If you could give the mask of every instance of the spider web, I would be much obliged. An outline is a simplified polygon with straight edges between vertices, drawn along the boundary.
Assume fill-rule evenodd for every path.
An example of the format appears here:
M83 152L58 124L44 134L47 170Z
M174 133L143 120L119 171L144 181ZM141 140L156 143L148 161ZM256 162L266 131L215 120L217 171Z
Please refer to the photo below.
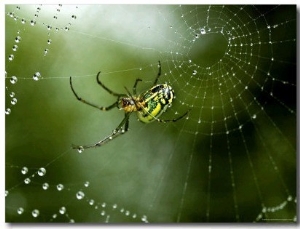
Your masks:
M6 222L99 222L103 223L126 222L270 222L289 223L297 221L296 176L296 6L208 5L5 5L5 12L5 126L5 165L5 210ZM110 105L116 100L96 83L96 73L101 70L102 82L112 90L121 93L126 93L124 86L131 89L137 77L142 79L136 90L142 92L150 88L157 74L159 59L163 68L159 83L168 82L174 89L176 97L173 105L160 118L171 119L191 109L187 117L175 123L156 123L146 124L136 121L135 113L131 116L128 133L99 148L86 150L81 153L71 149L71 144L87 144L94 143L108 135L121 121L125 114L117 109L107 112L101 112L77 101L70 88L69 77L73 76L73 85L79 96L100 106Z

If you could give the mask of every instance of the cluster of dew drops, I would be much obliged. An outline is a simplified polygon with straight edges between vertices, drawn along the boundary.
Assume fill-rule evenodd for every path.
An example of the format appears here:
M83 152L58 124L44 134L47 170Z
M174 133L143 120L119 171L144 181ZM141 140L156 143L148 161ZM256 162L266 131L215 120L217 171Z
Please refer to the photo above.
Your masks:
M107 204L106 202L98 203L93 199L87 197L83 189L81 189L75 193L76 199L80 201L83 200L89 205L100 212L100 216L105 217L105 222L108 223L110 218L110 213L117 214L122 214L133 219L140 220L145 223L149 223L146 214L139 217L136 213L132 213L124 208L118 206L116 203L111 205ZM31 184L32 180L36 174L41 177L45 176L47 171L43 166L36 171L32 174L24 179L24 184L27 185ZM57 214L64 215L69 218L67 211L67 207L63 206L59 206L58 213L53 213L51 220L55 220L59 216ZM55 185L55 189L59 192L63 192L64 190L71 191L68 187L67 189L64 184L60 183ZM30 214L35 218L39 217L42 211L36 208L31 210ZM21 168L21 175L28 175L29 171L28 167L25 166ZM47 191L50 187L49 183L45 182L41 185L43 190ZM22 215L26 210L22 207L17 207L17 214ZM87 188L90 186L90 181L84 182L84 187ZM9 192L7 189L5 192L5 197L9 196ZM74 219L70 219L71 224L75 222Z
M18 30L16 36L14 40L14 43L12 47L12 51L8 56L8 63L13 62L17 53L19 49L20 44L22 43L22 39L20 30ZM11 99L10 103L11 105L5 109L5 114L7 115L11 114L12 108L12 106L16 105L18 100L17 99L15 95L15 92L11 91L9 93ZM42 8L40 6L36 8L36 11L34 15L34 19L30 20L29 22L31 26L35 26L36 25L36 21ZM42 79L42 74L38 71L34 73L33 72L32 79L35 81ZM14 20L18 22L19 18L15 12L11 12L7 13L7 15ZM18 78L15 74L9 78L11 84L14 85L18 82ZM70 27L71 23L67 23L69 24L63 28L66 31L68 31ZM45 56L49 53L49 48L44 49L44 56ZM63 5L59 4L57 9L57 13L59 13L62 6ZM26 24L27 20L24 18L22 18L21 21L22 24ZM52 41L49 37L47 40L47 44L49 45L53 42ZM49 25L47 25L46 24L47 30L51 30L53 26ZM73 20L77 18L77 16L72 14L71 19ZM21 9L20 5L15 7L17 11ZM59 28L55 28L56 32L60 30ZM7 78L7 72L5 72L5 78ZM57 15L55 15L54 18L57 19Z

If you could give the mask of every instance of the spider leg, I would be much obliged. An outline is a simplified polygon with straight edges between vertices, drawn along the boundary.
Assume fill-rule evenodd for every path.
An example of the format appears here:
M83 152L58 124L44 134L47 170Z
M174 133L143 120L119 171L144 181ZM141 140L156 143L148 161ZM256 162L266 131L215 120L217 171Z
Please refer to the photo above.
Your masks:
M133 94L136 95L137 93L136 92L136 88L139 81L143 81L141 79L137 78L133 87Z
M156 121L164 123L171 122L175 122L181 119L185 116L190 112L190 108L189 110L185 112L185 113L178 117L173 119L166 120L155 118Z
M125 117L117 127L117 128L113 130L112 134L109 135L103 139L94 144L88 145L72 145L73 150L74 149L76 149L80 152L81 152L86 149L90 148L94 148L99 147L112 140L128 131L129 123L129 118L131 113L125 113ZM122 127L124 124L124 129L122 129Z
M159 68L158 73L153 85L155 86L156 85L161 74L161 63L162 62L158 61L158 66Z
M99 78L101 72L98 72L96 79L97 79L97 83L104 89L109 93L117 97L122 97L126 96L126 94L122 94L116 93L111 90L102 83Z
M185 112L185 113L180 116L176 118L167 120L163 119L155 118L157 117L153 116L149 113L148 113L155 121L164 123L171 122L175 122L181 119L189 113L191 109L189 109L189 110Z
M98 106L85 100L78 96L73 87L72 83L72 79L70 76L70 86L72 90L73 93L77 99L78 100L81 102L82 102L88 105L103 111L107 111L115 107L118 107L118 101L119 99L114 103L111 105L107 107Z

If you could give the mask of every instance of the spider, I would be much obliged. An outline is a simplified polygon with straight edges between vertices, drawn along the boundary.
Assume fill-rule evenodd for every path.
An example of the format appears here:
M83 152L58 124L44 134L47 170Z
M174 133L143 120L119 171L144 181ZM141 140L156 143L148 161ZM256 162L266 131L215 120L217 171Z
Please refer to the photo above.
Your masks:
M70 77L70 85L71 89L77 100L102 111L108 111L116 107L120 109L120 110L124 110L125 116L119 125L114 129L112 133L103 139L93 144L89 145L72 145L72 149L76 149L80 152L86 149L91 148L99 147L121 135L128 131L129 123L129 118L132 112L137 112L137 116L140 121L144 123L149 123L155 121L164 123L171 122L175 122L179 120L188 114L189 110L180 116L176 118L168 120L159 119L158 117L167 110L167 108L171 106L174 98L175 98L174 91L170 85L166 84L157 84L159 78L161 74L161 64L159 60L158 62L159 69L155 81L154 79L153 87L141 94L137 96L136 89L138 82L142 81L141 79L137 78L134 84L133 89L133 93L132 95L126 87L125 88L128 94L122 94L116 93L107 87L99 80L100 73L99 71L96 77L97 83L105 90L110 94L118 98L112 105L106 107L98 106L79 97L75 91L72 84L72 77Z

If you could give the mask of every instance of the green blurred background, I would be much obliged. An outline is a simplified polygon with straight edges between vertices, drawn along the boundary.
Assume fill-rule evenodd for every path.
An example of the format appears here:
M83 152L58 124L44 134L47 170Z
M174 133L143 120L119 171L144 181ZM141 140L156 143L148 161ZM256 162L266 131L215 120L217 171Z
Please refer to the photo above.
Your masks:
M63 222L73 220L77 222L143 222L145 214L150 222L252 222L262 213L258 221L268 222L274 219L285 219L289 222L295 220L296 212L294 201L296 191L296 6L228 6L118 5L5 5L6 108L11 108L11 113L6 116L5 126L6 160L6 222ZM70 148L71 144L87 144L96 142L109 134L121 121L124 115L122 111L101 112L77 101L70 88L68 76L73 76L73 84L77 93L86 100L105 106L115 102L115 98L103 90L95 81L96 74L100 70L103 82L115 92L125 93L124 86L131 89L136 78L140 78L144 81L137 86L140 93L151 87L158 70L157 60L162 62L162 73L161 82L169 82L175 90L177 100L163 118L170 119L192 107L188 119L166 124L154 123L146 125L136 121L136 115L132 115L128 133L100 148L87 150L80 154ZM264 207L274 207L284 203L283 207L272 212L270 208L264 212ZM40 177L36 172L41 167L46 168L46 174ZM76 199L76 193L81 190L86 196L81 200ZM32 78L37 71L41 74L41 79L35 82ZM11 92L15 93L17 104L11 105ZM38 209L41 214L37 217L31 216L34 209ZM18 82L11 85L10 78L17 75ZM24 175L20 172L25 165L30 171ZM63 184L65 188L61 191L57 191L57 184ZM49 183L49 188L43 191L42 184ZM63 215L58 211L64 206L67 210ZM31 182L24 185L25 178L30 178ZM21 214L16 213L20 207L25 211ZM22 38L18 44L15 39L18 35ZM18 45L17 51L12 51L13 45ZM15 55L11 62L8 58L11 54Z

